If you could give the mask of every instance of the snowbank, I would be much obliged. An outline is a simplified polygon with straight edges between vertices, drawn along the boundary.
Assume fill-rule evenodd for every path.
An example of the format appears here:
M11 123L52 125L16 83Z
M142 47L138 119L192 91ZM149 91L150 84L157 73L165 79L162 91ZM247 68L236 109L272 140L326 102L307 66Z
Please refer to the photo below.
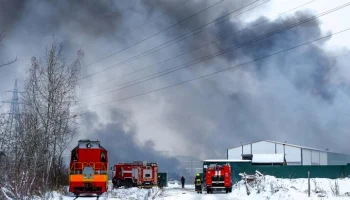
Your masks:
M245 185L244 181L241 181L234 185L233 190L231 194L229 194L232 198L247 199L266 199L275 200L282 199L286 200L291 199L335 199L349 199L350 195L350 180L349 178L333 180L329 179L320 178L316 178L310 179L311 193L310 198L308 198L308 179L282 179L271 176L263 176L259 177L254 181ZM249 191L250 195L247 195L247 190Z
M151 195L151 190L147 189L131 188L127 189L115 189L111 191L113 192L108 193L107 196L109 198L113 197L113 199L132 200L145 200L149 198L147 197Z
M164 188L167 188L178 189L182 188L182 186L180 182L181 181L174 180L172 181L168 181L168 186ZM196 187L193 185L185 184L185 189L193 189Z
M181 188L181 183L179 181L175 180L173 181L168 181L168 187L166 188Z

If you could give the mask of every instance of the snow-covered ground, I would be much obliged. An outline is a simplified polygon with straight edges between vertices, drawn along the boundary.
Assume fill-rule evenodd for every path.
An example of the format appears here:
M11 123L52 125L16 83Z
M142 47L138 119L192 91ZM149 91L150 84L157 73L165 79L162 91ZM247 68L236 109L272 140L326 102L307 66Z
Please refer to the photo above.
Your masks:
M273 200L295 200L308 199L312 200L321 199L350 199L350 179L348 178L335 180L318 178L316 179L310 179L311 193L310 197L308 197L308 179L281 179L270 176L257 177L256 181L250 183L246 186L243 180L234 185L232 193L229 194L223 193L206 194L206 192L199 194L195 193L194 186L186 186L185 189L181 189L179 182L170 184L169 187L164 189L156 199L161 200L171 200L175 199L190 200L200 199L207 200L219 200L223 199L240 200L264 200L268 199ZM247 188L249 192L249 196L247 193Z
M277 200L281 199L286 200L293 200L308 199L312 200L321 199L334 199L339 200L346 199L350 199L350 179L348 178L334 180L328 179L311 179L310 183L311 189L311 197L308 197L308 179L281 179L270 176L260 176L254 181L246 185L243 180L233 186L232 194L221 193L207 194L204 190L202 194L197 194L194 190L194 185L185 185L184 189L181 188L181 184L177 181L169 181L168 187L159 190L158 188L148 189L131 188L129 189L111 189L106 193L102 195L99 199L102 200L112 199L117 200L172 200L178 199L183 200L223 200L227 199L234 200L264 200L268 199L273 200ZM76 198L72 195L65 195L53 192L51 198L47 198L45 199L60 200L72 200ZM98 199L95 197L80 197L76 200L83 199L87 200L94 199ZM249 195L247 194L247 190L249 191ZM6 189L2 188L3 192Z
M268 199L273 200L282 199L286 200L299 199L350 199L350 179L348 178L334 180L322 178L310 179L311 194L308 198L308 179L282 179L276 178L272 176L262 176L256 181L251 183L246 186L243 181L241 181L235 185L232 192L230 196L238 198L243 200L258 199ZM247 196L247 188L251 194Z
M215 199L225 200L227 199L234 200L238 198L233 198L232 196L225 193L210 194L206 194L204 191L203 194L197 194L195 191L195 186L193 185L185 185L184 189L181 188L181 183L178 181L169 181L168 183L168 187L164 188L155 199L158 200L173 200L177 199L182 200L195 200L199 199L208 200L217 200Z

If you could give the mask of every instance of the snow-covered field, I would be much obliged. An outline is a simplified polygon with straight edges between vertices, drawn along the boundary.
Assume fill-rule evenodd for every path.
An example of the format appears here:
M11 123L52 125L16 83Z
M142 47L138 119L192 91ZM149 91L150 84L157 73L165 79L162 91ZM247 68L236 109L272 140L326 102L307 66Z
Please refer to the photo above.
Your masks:
M339 200L346 199L350 199L350 179L348 178L334 180L328 179L311 179L310 183L311 189L311 196L308 197L308 179L281 179L270 176L261 176L256 179L256 181L250 183L246 186L243 180L234 185L232 193L228 194L222 193L206 194L206 191L201 194L197 194L194 190L194 185L185 185L184 189L181 188L181 184L177 181L169 181L168 187L159 190L158 188L148 189L131 188L129 189L116 189L110 190L99 198L101 200L111 199L118 200L172 200L178 199L185 200L194 200L198 199L209 200L223 200L227 199L234 200L267 200L265 199L276 200L280 199L287 200L293 200L308 199L312 200L321 199L335 199ZM65 195L53 192L51 198L47 198L45 199L60 200L72 200L76 198L72 195ZM95 197L79 197L78 200L83 199L87 200L94 199L98 199ZM249 191L249 195L247 194L247 190ZM2 188L3 192L6 189Z
M329 179L318 178L314 179L310 179L310 185L311 189L310 193L310 197L308 197L308 179L282 179L276 178L272 176L264 176L259 178L256 182L248 184L247 188L243 181L241 181L235 185L232 192L230 196L245 200L256 199L268 199L273 200L282 199L286 200L299 199L350 199L350 180L349 178L333 180ZM247 195L247 189L248 189L251 195Z
M244 200L264 200L268 199L273 200L293 200L308 199L312 200L321 199L350 199L350 179L348 178L335 180L318 178L316 179L310 179L310 187L311 185L310 197L308 197L308 179L281 179L270 176L261 176L256 179L256 181L249 183L246 188L244 181L241 181L234 186L232 193L228 194L224 193L208 194L204 191L203 194L198 194L194 192L194 186L188 186L184 189L180 189L180 184L178 183L169 184L169 187L164 189L156 199L163 200L171 200L175 199L192 200L198 199L209 200L214 200L229 199L233 200L237 199ZM250 194L247 194L247 189Z

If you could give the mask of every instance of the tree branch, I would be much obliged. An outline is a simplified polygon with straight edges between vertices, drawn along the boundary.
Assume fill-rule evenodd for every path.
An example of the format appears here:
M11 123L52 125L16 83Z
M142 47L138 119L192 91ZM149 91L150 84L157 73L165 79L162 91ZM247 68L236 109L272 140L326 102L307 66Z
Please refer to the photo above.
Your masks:
M18 60L17 56L16 58L7 62L0 64L0 68L14 63L14 62L18 61Z
M18 60L17 56L15 59L10 60L7 62L0 64L0 68L11 64L17 61ZM2 40L5 36L5 30L4 30L0 32L0 45Z

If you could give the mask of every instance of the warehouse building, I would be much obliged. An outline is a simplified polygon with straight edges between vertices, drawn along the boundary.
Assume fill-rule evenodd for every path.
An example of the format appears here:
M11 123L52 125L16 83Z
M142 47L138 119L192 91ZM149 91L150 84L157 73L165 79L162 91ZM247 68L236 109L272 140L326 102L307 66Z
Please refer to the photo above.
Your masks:
M350 163L350 156L344 154L336 153L325 150L301 146L273 141L267 140L260 141L241 145L233 148L227 149L227 160L251 160L253 164L269 164L280 165L284 164L289 165L347 165L347 163Z

